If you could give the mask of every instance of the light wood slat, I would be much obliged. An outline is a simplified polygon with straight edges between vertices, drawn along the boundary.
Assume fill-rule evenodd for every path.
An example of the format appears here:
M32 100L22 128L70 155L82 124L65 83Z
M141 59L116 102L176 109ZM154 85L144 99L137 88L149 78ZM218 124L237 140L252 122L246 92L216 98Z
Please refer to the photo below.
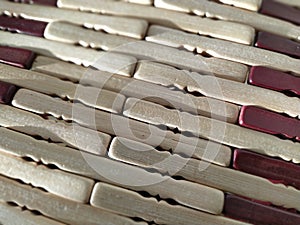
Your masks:
M153 0L124 0L122 1L133 3L147 5L152 5L153 4Z
M40 187L51 193L61 197L69 199L78 202L85 203L89 202L90 195L94 185L94 181L90 179L68 173L57 170L47 168L47 167L30 162L25 161L2 153L0 156L1 163L0 166L0 174L14 179L18 179L22 180L25 184L31 184L36 187Z
M207 214L179 206L173 206L164 201L158 201L153 198L147 198L143 197L137 193L124 189L110 185L101 183L97 183L93 192L91 199L91 204L94 206L113 211L122 215L141 218L147 221L153 221L157 224L165 224L174 225L185 224L198 225L200 220L202 225L214 224L231 225L241 225L246 223L235 221L224 217Z
M0 80L22 87L23 87L40 92L50 95L58 96L63 99L66 98L69 100L76 100L86 105L107 111L118 113L122 112L122 108L126 97L121 94L99 88L90 87L86 87L82 85L76 85L70 82L61 80L52 76L46 75L42 73L34 72L29 70L25 70L4 64L0 64L0 69L2 72L0 75Z
M233 123L237 121L239 110L238 106L211 98L204 97L197 97L177 91L173 91L167 88L152 84L148 82L140 81L135 79L131 79L101 71L86 70L85 68L63 62L42 57L38 57L33 65L33 70L36 71L49 74L60 78L72 80L76 82L79 82L84 85L90 85L122 94L128 96L144 99L174 108L177 108L195 114L200 114L205 116L227 121ZM111 105L112 100L108 101L104 97L103 101ZM116 107L120 104L115 103Z
M184 159L177 155L172 155L167 152L163 153L149 146L147 146L148 151L142 151L146 148L144 145L138 142L128 141L126 143L126 139L122 139L122 142L114 142L109 151L111 156L116 159L119 160L144 167L155 169L163 173L169 173L174 171L178 171L175 175L183 177L189 180L213 187L242 196L271 203L288 208L293 208L300 209L300 203L299 201L300 191L292 187L288 187L282 184L274 184L266 179L228 168L224 168L211 164L205 163L199 160L191 159L190 160ZM186 164L183 166L183 161Z
M40 136L45 139L50 139L56 142L62 142L68 145L79 149L85 151L100 155L106 155L106 149L110 141L110 136L106 134L94 131L90 129L76 125L68 124L61 122L57 120L48 120L43 118L38 115L25 111L10 106L4 105L0 105L0 125L18 131L26 133L32 135L36 135Z
M38 215L34 215L33 213L28 210L24 210L19 207L14 207L9 205L5 203L0 203L0 220L3 225L21 225L19 224L26 225L37 225L35 224L44 225L62 225L64 224L43 216Z
M141 222L136 222L128 218L111 213L85 204L79 203L53 195L44 192L35 188L31 188L30 186L21 184L17 182L1 176L0 179L0 198L2 201L13 202L21 206L25 206L30 209L40 211L44 215L55 219L64 223L78 225L92 225L99 224L99 221L104 224L111 225L147 225L147 223Z
M43 38L21 34L17 34L4 31L0 31L0 39L4 44L9 46L29 49L34 51L39 54L51 57L55 57L65 61L69 61L77 64L81 64L87 67L92 66L98 69L114 73L130 76L135 68L136 59L130 56L127 56L114 53L109 53L101 51L97 51L93 49L85 49L81 47L49 40Z
M300 60L278 53L254 47L234 43L226 41L214 39L186 33L177 30L164 27L156 26L151 26L145 40L160 44L164 44L169 46L178 48L182 46L188 46L189 51L196 51L200 53L204 52L214 57L233 61L242 63L253 66L263 66L287 72L292 72L298 74L300 77Z
M60 21L55 21L48 24L46 28L44 33L44 37L50 40L58 41L73 44L79 44L85 47L100 48L106 51L111 50L120 46L136 42L136 39L122 36L112 35L107 34L103 32L93 31L95 30L89 30L83 27L66 22Z
M218 0L221 2L225 4L237 6L236 7L244 8L249 10L258 11L259 7L260 8L262 0Z
M14 98L12 105L41 114L49 114L66 120L73 121L79 124L93 129L97 129L108 134L120 136L146 143L155 146L159 146L163 149L189 157L191 156L204 159L222 166L229 166L231 159L231 152L230 148L210 141L210 142L202 139L175 134L169 131L159 129L156 127L152 126L120 116L80 106L81 105L74 105L70 103L44 95L26 90L20 90ZM126 128L130 125L130 129ZM206 148L210 148L209 152Z
M139 18L148 20L149 22L167 26L174 27L187 31L195 33L199 33L205 35L209 35L214 37L233 41L245 44L252 44L254 37L254 29L249 26L234 23L230 23L223 21L215 21L210 19L195 17L167 10L135 4L103 0L90 0L83 2L79 0L58 0L57 5L63 8L78 9L100 13L108 14L118 16L125 16L133 18Z
M123 114L131 118L157 125L163 124L172 128L177 128L181 131L188 131L198 136L213 140L214 141L238 148L245 149L265 155L279 157L285 160L289 161L291 160L296 163L300 163L300 152L299 150L300 144L278 138L278 137L241 127L237 125L227 123L199 116L195 116L187 113L165 108L157 104L131 98L129 98L125 104L124 110Z
M282 93L258 87L247 84L243 84L236 82L214 77L201 75L197 73L191 73L187 71L180 70L160 64L148 63L140 63L135 74L135 78L158 84L175 86L181 88L186 88L190 92L197 92L209 97L215 98L221 100L231 102L240 105L256 105L280 113L285 113L293 117L300 116L300 110L299 106L300 102L299 98L286 96Z
M97 30L103 30L108 33L127 36L139 39L143 38L148 27L148 23L144 20L140 19L136 19L121 17L116 17L98 14L98 15L82 12L64 9L59 9L55 7L49 7L36 4L22 4L1 0L0 10L0 14L4 13L8 15L20 15L24 18L48 22L57 21L66 21L75 24L80 25Z
M293 24L289 22L272 17L261 14L256 12L250 11L245 10L233 7L219 4L211 1L204 1L190 0L186 1L174 0L160 0L155 3L158 7L160 2L164 2L163 7L167 4L171 5L175 5L177 8L181 8L185 10L193 13L200 16L206 16L210 18L215 18L227 21L235 22L251 26L258 30L265 31L296 40L296 41L300 41L300 27Z
M220 214L222 210L224 201L224 196L221 191L195 183L182 180L175 180L170 177L148 172L146 170L116 161L86 153L82 153L78 151L65 147L33 139L32 137L3 128L0 128L1 139L0 140L0 151L6 153L21 157L29 157L36 161L57 166L59 169L77 174L94 179L114 184L137 191L145 191L154 196L158 195L164 199L173 199L183 205L209 212L215 214ZM132 182L135 178L140 179L141 182L136 181ZM135 183L140 185L133 185Z
M297 0L277 0L275 1L279 2L292 6L299 8L300 8L300 2Z

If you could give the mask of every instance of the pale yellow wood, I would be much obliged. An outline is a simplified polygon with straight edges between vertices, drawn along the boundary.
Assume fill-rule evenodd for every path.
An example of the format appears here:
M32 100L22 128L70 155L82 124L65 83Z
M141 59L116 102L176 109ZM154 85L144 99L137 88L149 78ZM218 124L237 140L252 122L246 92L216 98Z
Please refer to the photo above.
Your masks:
M200 114L208 117L212 117L217 119L226 120L231 123L235 123L237 120L239 112L239 108L235 105L211 98L201 97L196 97L192 95L176 91L146 82L134 79L132 79L116 75L112 75L109 73L101 71L86 70L85 68L59 61L51 60L47 60L47 58L42 57L38 57L33 65L33 70L44 73L50 74L57 77L74 81L79 82L84 85L90 85L102 88L128 96L144 99L174 108L178 108L196 114ZM110 103L113 102L108 100L104 102ZM119 105L115 103L117 107Z
M7 65L1 64L0 69L2 72L0 75L0 80L13 84L50 95L54 95L64 99L65 97L69 100L76 100L86 105L99 109L116 113L121 113L123 105L126 97L121 94L99 88L91 87L86 87L82 85L77 85L71 82L61 80L52 76L46 75L45 74L22 69Z
M89 13L83 12L64 9L59 9L55 7L46 7L41 5L35 4L20 4L2 0L0 6L0 12L4 13L8 15L15 15L22 16L23 18L36 20L48 22L57 21L65 21L97 30L102 30L108 33L122 35L131 37L139 39L143 38L148 26L147 21L140 19L136 19L121 17L117 17L102 15L97 15Z
M92 66L98 69L110 72L111 73L117 73L125 75L130 76L133 71L135 67L136 59L130 56L122 55L114 53L109 53L101 51L97 51L93 49L85 49L79 46L76 46L69 44L48 40L44 38L21 34L17 34L4 31L0 31L0 40L8 46L24 48L32 50L39 54L51 57L55 57L65 61L69 61L79 65L81 64L87 67Z
M87 151L95 154L102 155L106 155L106 149L110 141L110 136L106 134L95 131L78 125L74 125L61 122L57 120L49 120L43 118L38 115L25 111L10 106L4 105L0 105L0 125L5 127L32 135L36 135L40 136L45 139L50 139L56 142L62 142L68 145L68 146L72 146L84 151Z
M70 172L94 179L104 181L136 191L145 191L154 196L158 195L164 199L173 199L182 205L209 212L215 214L220 214L222 210L224 201L224 196L221 191L195 183L182 180L175 180L170 177L148 172L146 170L116 161L86 153L84 154L76 150L54 144L50 144L44 141L36 140L29 136L9 130L5 128L0 128L1 139L0 140L0 151L9 154L21 157L31 157L34 161L57 166L61 170ZM140 179L132 182L135 178Z
M251 151L270 156L280 157L285 160L289 161L291 160L296 163L300 163L300 153L299 149L300 145L299 143L295 143L289 140L283 140L275 136L245 128L232 124L223 122L200 116L195 116L185 112L180 112L177 110L168 109L157 104L136 99L129 98L125 104L124 110L123 114L129 117L135 119L157 125L161 125L162 124L172 128L177 128L182 131L188 131L193 133L194 135L202 137L221 143L238 148L251 150Z
M121 136L155 146L159 146L163 149L189 157L194 156L192 157L200 158L213 163L224 166L229 166L231 159L231 152L230 148L213 142L208 142L202 139L175 134L173 132L162 130L152 126L120 116L107 113L78 105L74 105L70 103L44 95L30 91L20 90L16 95L13 101L13 105L31 111L41 114L49 114L59 118L75 122L81 125L95 129L95 126L100 131L113 135ZM208 147L210 150L206 151ZM92 118L95 118L95 122Z
M292 72L298 74L300 77L300 60L290 57L286 55L262 49L250 46L247 46L231 42L209 38L183 32L177 30L159 26L151 26L148 33L146 40L156 43L178 48L184 46L191 51L197 51L199 54L204 52L214 57L228 60L238 62L252 66L263 66L287 72Z
M27 210L24 210L19 207L11 206L5 203L0 203L0 220L3 225L21 225L19 224L26 225L38 225L36 224L43 225L62 225L64 224L43 216L38 215L34 215L31 211Z
M136 39L122 36L110 35L105 33L92 30L88 30L85 28L66 22L56 21L48 24L46 28L44 33L44 37L50 40L58 41L73 44L79 44L85 47L100 48L106 51L112 50L123 45L129 44L136 41Z
M101 13L119 16L125 16L133 18L145 19L152 23L178 28L189 32L198 33L205 35L209 35L214 37L233 41L245 44L252 44L254 37L254 29L250 26L222 21L216 21L206 18L201 18L170 11L149 6L145 6L137 4L133 4L106 0L90 0L83 2L80 0L58 0L57 5L62 8L79 9L86 11L92 11L97 13Z
M50 218L53 218L64 223L78 225L92 225L99 224L100 220L102 224L113 225L147 225L147 223L141 222L136 222L128 218L111 213L91 206L86 204L79 203L66 199L50 194L44 192L35 188L31 188L30 186L21 184L17 182L1 176L0 179L0 200L9 202L13 202L21 206L25 206L32 210L36 210L40 212L44 215Z
M91 204L94 206L109 210L126 216L142 218L147 221L153 221L157 224L179 225L184 224L198 225L200 220L202 225L218 224L219 225L237 225L248 224L246 223L240 222L220 216L216 216L204 213L179 206L173 206L164 201L158 201L154 198L146 198L137 193L114 186L102 183L97 183L94 190L91 199Z
M233 5L237 7L244 8L249 10L258 11L261 5L262 0L218 0L224 4ZM290 0L286 0L288 1ZM294 0L296 1L298 0Z
M291 208L300 209L300 203L299 201L300 191L290 186L286 186L282 184L273 184L270 180L228 168L224 168L195 159L184 159L177 155L172 155L167 152L161 152L149 146L145 147L144 144L123 139L122 141L117 143L115 142L110 148L110 155L119 160L132 164L144 167L155 169L163 173L171 174L175 171L177 171L176 175L183 177L189 180L220 189L221 190L254 199L272 203L276 205ZM146 147L149 151L144 151Z
M160 5L164 7L171 5L177 9L180 8L180 11L184 10L184 11L193 13L200 16L207 16L205 17L220 19L224 21L229 21L247 25L253 27L257 30L265 31L282 36L299 41L300 41L300 27L286 21L272 17L261 14L257 12L249 11L230 6L219 4L212 1L207 1L189 0L185 1L175 0L161 0L158 2L164 2L164 4L160 4L156 3L156 5ZM240 2L245 2L237 0Z
M90 179L53 169L50 169L42 165L38 165L32 162L27 162L21 159L2 153L0 156L1 165L0 163L0 174L14 179L18 179L22 180L25 184L30 184L36 187L40 187L51 193L61 197L69 199L78 202L84 203L88 203L94 185L94 181Z
M187 88L188 91L193 92L197 92L209 97L215 98L221 100L230 102L241 105L254 105L259 106L281 113L285 113L293 117L300 116L300 110L299 106L300 102L299 98L293 97L289 97L279 92L250 85L213 77L201 75L197 73L191 73L187 71L180 70L160 64L152 63L140 63L135 74L135 78L158 84L175 86L179 88Z
M277 0L275 1L279 2L292 6L299 8L300 8L300 2L297 0Z

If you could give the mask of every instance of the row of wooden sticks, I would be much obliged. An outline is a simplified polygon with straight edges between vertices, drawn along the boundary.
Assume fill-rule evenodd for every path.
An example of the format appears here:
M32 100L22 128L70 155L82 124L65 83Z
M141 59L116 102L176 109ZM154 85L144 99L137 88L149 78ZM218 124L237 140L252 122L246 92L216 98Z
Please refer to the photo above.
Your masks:
M5 31L0 32L1 44L30 49L43 56L34 57L31 51L4 47L0 48L2 61L9 64L29 69L22 69L2 64L0 80L8 83L3 85L4 94L11 95L12 105L1 105L0 125L7 128L1 128L1 174L42 188L55 195L47 195L43 192L2 177L2 201L13 202L39 211L44 215L59 221L72 224L91 224L95 223L112 224L144 224L125 217L138 218L159 224L247 224L219 216L222 212L234 218L239 204L250 204L257 211L276 212L272 224L283 224L287 215L293 225L299 220L297 214L231 195L225 197L223 192L230 193L288 208L300 209L298 201L299 190L270 182L278 179L271 170L266 176L262 172L267 166L262 166L258 174L249 171L255 163L248 161L240 163L238 161L254 157L257 167L259 162L279 165L284 174L280 179L282 183L298 188L296 175L299 169L295 164L238 150L235 151L235 168L247 171L243 172L228 168L232 159L231 146L299 163L299 144L235 125L239 116L239 105L255 105L274 111L279 120L287 119L297 126L299 120L278 114L285 113L292 117L299 116L299 99L290 97L278 92L260 88L243 83L247 79L248 67L240 63L252 66L258 65L296 73L298 60L285 55L240 44L184 33L180 31L160 26L152 26L145 32L147 24L139 21L141 30L131 37L131 28L122 33L111 31L120 35L130 34L128 38L89 30L64 22L53 22L45 25L19 19L9 18L8 26L3 28L10 30L13 19L18 24L25 23L24 34L15 34ZM44 13L49 10L62 10L43 6L30 5L31 10L23 12L29 5L13 3L3 1L6 14L14 15L32 13L55 16L64 15L62 11L52 14ZM214 58L207 58L174 48L184 46L189 50L199 49L210 54ZM37 35L46 38L27 36L30 24L43 27ZM200 92L201 97L170 90L168 86L175 86L179 89ZM126 9L134 10L140 6L129 3L105 1L106 4L122 4ZM34 139L28 135L41 137L56 142L63 142L66 147ZM95 67L90 69L64 62L49 56ZM73 46L77 43L101 49L110 53ZM212 72L217 78L181 70L184 69L205 73ZM18 214L18 210L2 205L2 209ZM161 196L162 201L145 196L145 192L153 196ZM91 163L99 166L102 174L90 167ZM115 23L108 25L112 18L103 22L110 30ZM294 76L280 72L282 76L297 80ZM132 41L138 37L143 38L146 32L146 41ZM21 88L14 95L12 84ZM83 2L68 1L78 7ZM138 16L153 22L143 10L145 17ZM157 151L158 145L161 150L173 150L172 154L166 151ZM296 130L290 137L299 137ZM184 134L174 133L174 127ZM176 203L169 203L167 199L174 199ZM156 125L168 126L165 130ZM294 86L293 93L300 89ZM82 149L82 153L71 148ZM20 61L20 55L27 56ZM64 6L67 1L59 1ZM296 171L289 175L286 171ZM55 209L56 204L60 204L60 208ZM152 61L140 61L148 58ZM154 183L148 186L146 181ZM109 213L98 208L114 212ZM77 123L71 126L70 121ZM259 108L254 108L256 114Z

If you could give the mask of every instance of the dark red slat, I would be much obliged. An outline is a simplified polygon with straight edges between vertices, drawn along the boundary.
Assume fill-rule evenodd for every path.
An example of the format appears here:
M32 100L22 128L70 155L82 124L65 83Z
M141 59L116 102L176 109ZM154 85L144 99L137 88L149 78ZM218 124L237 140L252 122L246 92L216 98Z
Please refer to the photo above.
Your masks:
M22 3L33 4L37 4L51 6L57 6L57 0L10 0L10 1Z
M252 67L250 71L248 83L258 86L278 91L288 91L292 92L297 95L300 95L300 77L298 77L279 71L264 67L256 66L258 67Z
M16 86L13 85L5 82L0 81L0 103L5 104L9 104L11 101L16 92L17 89Z
M33 36L43 37L44 35L44 31L48 23L43 22L39 21L29 20L20 18L10 17L2 15L0 17L0 29L5 30L32 35Z
M276 159L258 154L251 152L238 149L234 151L233 162L233 167L238 170L254 175L262 177L267 179L275 183L280 183L284 184L288 186L292 186L300 190L300 166L290 162L286 162L279 159Z
M265 32L259 32L257 36L257 40L255 44L255 46L265 49L285 54L299 58L300 58L300 44L298 43L283 37Z
M262 3L261 7L259 12L263 14L278 18L300 25L300 10L288 5L272 0L263 0Z
M14 66L27 69L31 68L32 63L35 58L35 53L29 50L11 47L5 46L0 46L0 62L3 63Z
M292 213L288 211L265 205L260 204L234 195L227 195L225 199L224 214L227 217L235 219L257 225L296 225L300 224L300 214Z
M292 118L270 111L258 107L252 106L243 106L240 113L239 120L239 124L244 127L264 132L271 134L279 135L279 134L283 135L288 138L296 138L296 140L300 140L300 120Z

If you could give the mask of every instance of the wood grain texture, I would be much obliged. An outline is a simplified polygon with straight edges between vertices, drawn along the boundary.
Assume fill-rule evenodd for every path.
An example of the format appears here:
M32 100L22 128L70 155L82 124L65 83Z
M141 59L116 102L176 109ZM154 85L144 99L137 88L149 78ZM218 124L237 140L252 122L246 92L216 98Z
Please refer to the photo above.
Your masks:
M147 198L143 197L137 193L114 186L102 183L97 183L94 190L91 199L91 204L94 206L110 210L125 216L142 218L147 221L153 221L157 224L169 224L176 225L188 223L189 224L199 224L199 220L204 225L208 224L237 225L248 224L236 221L220 216L215 216L179 206L173 206L164 201L158 201L154 198Z
M1 126L5 127L32 135L37 135L45 139L49 139L55 142L61 142L65 144L79 149L85 151L100 155L105 155L107 147L110 141L110 136L106 134L94 131L90 129L76 125L69 124L55 120L45 119L38 115L25 111L9 106L4 105L0 105L0 122Z
M149 30L147 35L146 40L160 44L168 45L169 46L178 48L185 46L190 51L197 51L199 54L204 52L214 57L250 65L251 66L263 66L287 72L292 72L300 76L300 65L299 67L300 60L292 58L286 55L258 48L251 46L247 46L231 42L204 37L199 36L192 34L185 33L178 30L157 26L151 26ZM267 42L272 40L266 39ZM272 43L272 44L276 46L276 43Z
M220 214L222 210L224 201L224 196L221 191L195 183L183 180L176 180L170 177L161 175L157 173L150 173L143 169L116 161L86 153L84 154L73 149L49 143L44 141L36 140L29 136L9 130L5 128L0 128L1 137L0 144L0 150L2 153L20 157L27 157L31 158L36 162L41 162L46 165L54 165L63 171L69 172L100 181L106 182L136 191L145 191L154 196L159 196L163 199L172 199L182 205L215 214ZM135 177L141 179L140 185L133 185L132 181ZM217 202L211 202L211 197ZM124 182L126 178L128 181Z
M57 96L61 98L74 101L78 101L88 106L107 111L117 113L121 113L125 99L125 96L111 91L104 90L100 88L88 87L81 85L77 85L71 82L61 80L52 76L46 75L42 73L35 72L28 70L24 70L10 66L1 64L0 68L2 72L0 76L0 80L9 83L22 87L26 88L47 94L53 96Z
M131 98L126 101L123 114L134 119L152 124L159 125L163 124L171 128L177 128L181 131L187 131L193 133L194 135L232 146L237 148L246 149L262 154L270 156L276 156L288 161L292 161L296 163L300 163L299 143L295 143L291 141L283 140L271 135L252 130L235 125L199 116L195 116L184 112L180 112L177 110L171 110L157 104ZM281 150L285 148L285 152Z
M66 79L78 82L83 85L89 85L101 88L128 96L143 99L173 108L177 108L194 114L198 114L226 121L234 124L237 120L239 110L238 106L215 99L202 96L196 97L192 95L177 91L173 91L168 88L135 79L128 78L114 74L115 75L102 71L86 70L85 68L59 61L53 61L43 57L38 57L33 66L33 70L43 73L46 73L59 78ZM115 102L115 108L120 105ZM109 103L112 101L105 101L105 103ZM163 70L158 72L162 74Z
M64 21L79 25L85 26L85 27L97 30L102 30L108 33L132 37L134 38L141 39L143 38L145 33L148 26L147 21L140 19L135 19L120 17L115 17L103 15L99 15L88 13L70 10L63 9L59 9L56 7L47 7L39 5L33 4L25 4L15 3L7 1L1 1L0 10L3 14L5 12L6 15L22 15L23 18L28 19L37 20L46 22L59 21Z
M37 163L27 162L21 159L5 154L1 154L0 157L1 162L0 171L1 175L14 179L22 180L25 184L30 184L36 187L40 187L51 193L61 197L69 199L78 202L85 203L89 202L90 195L94 185L94 181L93 180L57 170L52 170L44 166L36 164Z
M184 70L180 70L160 64L150 63L140 63L135 73L134 77L145 81L152 82L166 86L175 86L181 89L186 89L190 92L198 92L205 96L210 97L240 105L253 105L258 106L280 113L285 113L292 117L299 117L300 113L299 103L300 103L299 98L293 97L289 97L282 93L246 84L243 84L225 79L208 76L203 76L198 73L194 73ZM157 71L162 71L158 73Z
M1 201L9 202L13 202L21 206L25 206L31 210L36 210L40 212L44 215L50 218L54 218L58 221L69 224L80 225L84 224L91 225L96 224L100 222L109 225L147 225L143 222L136 222L128 218L123 217L85 204L79 203L50 194L44 192L38 189L25 185L19 183L10 179L0 176L0 197Z
M84 3L78 0L59 0L57 3L60 8L80 9L86 11L90 11L118 16L124 16L134 18L146 19L149 22L167 26L176 27L189 32L198 33L205 35L209 35L214 37L233 41L245 44L251 44L254 38L254 32L253 28L249 26L221 21L214 21L207 18L198 18L167 10L140 5L114 1L105 0L91 1L93 0L85 1Z
M41 94L25 90L24 91L20 90L15 98L13 102L14 106L40 114L49 114L68 121L73 121L83 126L98 130L102 132L131 139L155 146L159 146L163 149L189 157L200 158L213 163L223 166L229 166L231 158L231 152L230 148L211 141L208 141L194 137L189 137L174 133L170 131L158 129L157 127L149 125L120 116L88 108L81 105L74 105L70 103ZM207 147L211 148L210 154L206 152ZM90 118L96 118L94 120Z
M4 42L9 46L14 47L18 47L27 49L32 50L37 53L46 56L59 58L59 59L88 67L88 66L92 66L99 69L113 73L118 73L123 74L129 76L133 71L135 67L136 60L134 57L122 55L114 53L109 53L101 51L97 51L93 49L85 49L79 46L75 46L70 44L56 42L42 38L20 34L16 34L4 31L0 31L0 39Z
M109 151L111 156L115 159L143 167L154 169L160 172L180 176L188 180L199 183L225 191L249 198L272 203L275 205L282 206L286 208L294 208L299 210L300 206L298 199L300 194L300 191L292 187L288 187L282 184L274 184L266 179L255 176L228 168L223 168L212 164L208 164L202 161L194 159L185 159L177 155L173 155L167 152L161 152L147 145L147 152L144 145L140 143L122 139L122 142L114 142Z
M43 225L62 225L64 224L43 216L39 215L34 215L31 211L27 210L24 210L19 207L17 207L11 206L5 203L0 203L0 219L1 223L5 224L16 225L22 224L25 225L34 225L38 224Z

